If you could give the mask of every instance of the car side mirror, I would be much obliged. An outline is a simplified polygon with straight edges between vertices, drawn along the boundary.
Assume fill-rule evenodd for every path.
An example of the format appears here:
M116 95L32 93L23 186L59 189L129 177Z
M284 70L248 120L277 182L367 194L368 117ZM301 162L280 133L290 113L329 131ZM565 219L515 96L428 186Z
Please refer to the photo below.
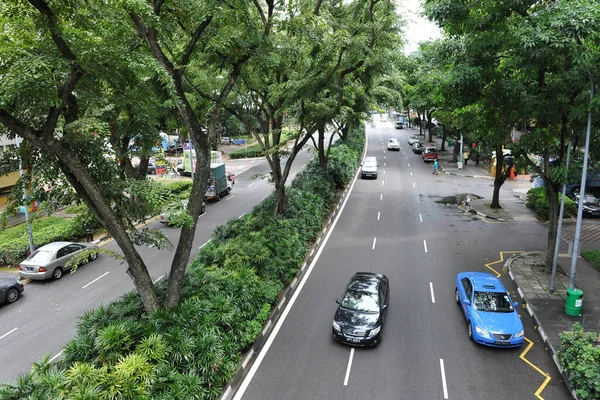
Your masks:
M464 299L463 302L463 304L467 305L471 305L471 304L470 300L466 299Z
M519 306L520 303L518 302L513 302L513 305L515 308Z
M340 304L339 298L338 300L336 297L335 302L335 303Z

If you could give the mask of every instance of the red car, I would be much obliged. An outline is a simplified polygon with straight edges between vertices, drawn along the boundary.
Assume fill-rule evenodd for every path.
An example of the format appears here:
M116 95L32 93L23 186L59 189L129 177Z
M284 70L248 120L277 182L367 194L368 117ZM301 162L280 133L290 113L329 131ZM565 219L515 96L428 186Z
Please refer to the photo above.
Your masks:
M434 147L425 147L422 152L422 158L424 162L433 161L438 159L438 153L436 148Z

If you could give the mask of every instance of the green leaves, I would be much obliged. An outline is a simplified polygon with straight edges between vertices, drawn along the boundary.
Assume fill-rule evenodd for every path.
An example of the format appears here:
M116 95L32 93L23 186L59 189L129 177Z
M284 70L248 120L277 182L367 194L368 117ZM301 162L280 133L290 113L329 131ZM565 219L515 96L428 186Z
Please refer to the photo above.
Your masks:
M562 346L562 350L558 352L558 357L560 364L568 378L579 399L586 400L597 399L600 395L600 347L596 346L598 335L597 331L586 332L580 323L574 323L572 332L566 332L560 335Z

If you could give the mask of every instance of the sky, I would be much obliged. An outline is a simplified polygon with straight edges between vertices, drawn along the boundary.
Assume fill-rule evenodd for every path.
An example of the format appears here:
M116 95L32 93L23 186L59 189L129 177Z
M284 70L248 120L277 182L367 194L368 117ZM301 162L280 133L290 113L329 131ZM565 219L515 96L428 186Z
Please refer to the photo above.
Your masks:
M421 4L421 0L397 0L399 10L402 16L406 20L407 25L404 29L406 42L405 53L408 54L418 49L418 42L426 40L441 37L441 34L436 25L430 22L425 17L419 16L422 11Z

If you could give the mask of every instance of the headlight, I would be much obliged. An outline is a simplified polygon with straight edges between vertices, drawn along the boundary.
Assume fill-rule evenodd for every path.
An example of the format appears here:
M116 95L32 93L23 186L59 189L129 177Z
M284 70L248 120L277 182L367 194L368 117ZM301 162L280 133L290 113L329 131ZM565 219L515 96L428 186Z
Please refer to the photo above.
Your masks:
M486 329L476 326L475 328L477 333L482 336L486 338L491 339L491 337L489 333Z
M334 330L338 331L339 333L341 330L341 328L339 324L335 321L333 321L332 325Z
M375 336L376 335L380 332L381 328L381 326L378 327L370 331L368 336L371 337Z
M519 338L524 336L524 330L521 330L521 331L515 334L514 337L515 338Z

